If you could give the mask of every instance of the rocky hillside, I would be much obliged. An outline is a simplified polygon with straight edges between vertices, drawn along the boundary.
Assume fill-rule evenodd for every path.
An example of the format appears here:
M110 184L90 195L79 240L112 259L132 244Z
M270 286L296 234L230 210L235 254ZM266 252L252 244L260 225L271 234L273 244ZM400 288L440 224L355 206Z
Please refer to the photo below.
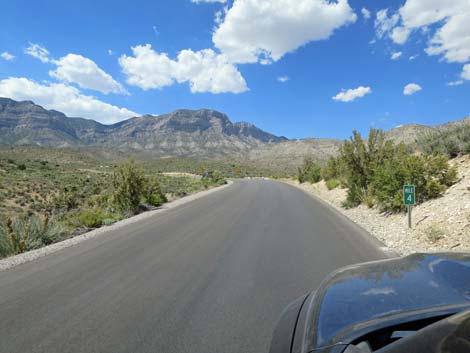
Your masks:
M289 140L272 145L264 146L250 151L246 157L247 160L251 162L266 168L275 169L281 168L295 171L302 163L304 158L308 156L312 157L321 163L326 162L330 157L335 155L338 151L343 142L336 139L329 139L309 138L311 139Z
M104 125L94 121L81 118L70 118L57 111L44 109L30 101L19 102L6 98L0 98L0 145L32 145L52 147L81 147L88 146L112 148L122 151L149 151L160 156L185 156L212 157L244 153L252 149L287 140L286 138L272 135L246 122L232 123L226 115L212 110L179 110L172 113L159 116L148 115L137 117L112 125Z
M454 128L458 127L462 127L470 124L470 117L463 118L465 119L450 122L440 125L433 126L429 126L417 124L409 124L400 126L387 131L386 132L387 138L397 143L402 142L406 144L413 145L415 144L417 139L422 136L434 133L441 133Z
M313 138L297 140L291 140L270 134L247 122L232 123L225 114L212 110L179 110L172 113L158 116L146 115L129 119L113 125L104 125L92 120L80 118L71 118L58 111L45 109L29 101L18 102L7 98L0 98L0 146L23 146L28 145L50 147L91 147L114 153L133 153L154 157L232 158L267 168L295 171L307 155L322 163L337 153L342 141L334 139L319 139ZM441 132L470 122L470 118L436 126L428 126L416 124L405 125L386 131L387 139L416 146L415 142L421 136L435 132Z

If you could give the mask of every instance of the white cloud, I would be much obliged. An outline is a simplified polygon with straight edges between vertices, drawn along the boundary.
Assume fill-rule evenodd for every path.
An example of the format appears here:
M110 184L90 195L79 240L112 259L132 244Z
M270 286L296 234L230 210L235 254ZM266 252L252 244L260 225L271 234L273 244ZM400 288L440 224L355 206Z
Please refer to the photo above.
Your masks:
M111 56L114 55L114 52L110 49L109 48L107 52L109 53L107 54Z
M39 44L29 43L29 47L25 49L25 53L40 60L41 62L46 63L50 61L49 56L50 54L48 50Z
M464 80L459 80L455 81L449 82L448 81L447 86L458 86L463 84L464 82Z
M388 9L380 9L376 14L376 18L374 24L376 32L377 37L382 39L384 35L390 33L390 32L395 26L398 23L399 19L399 15L397 14L393 14L392 16L388 17Z
M4 59L4 60L11 61L15 58L15 56L11 54L6 51L2 53L1 52L0 57Z
M463 69L461 74L461 78L465 80L470 80L470 64L467 64L463 66Z
M391 56L391 58L392 60L396 60L402 56L402 52L393 52Z
M95 62L88 58L75 54L69 54L57 60L52 60L51 62L58 66L55 70L48 71L50 76L64 82L73 83L78 84L81 88L90 89L101 92L105 94L112 93L126 93L125 89L107 73L97 66Z
M419 55L417 54L415 55L413 55L409 57L409 60L412 61L416 59Z
M137 86L145 90L159 88L172 85L176 82L180 83L189 82L190 86L191 92L196 93L208 92L213 93L241 93L248 90L246 82L236 67L228 61L225 55L216 54L212 49L207 49L195 52L189 49L181 51L178 55L176 60L170 59L166 53L159 53L153 50L150 44L132 47L133 56L122 55L118 60L124 72L127 76L127 83Z
M366 8L362 8L361 11L362 14L365 20L366 18L366 20L370 19L371 15L370 11Z
M431 1L413 0L406 0L405 4L400 8L399 12L402 22L402 27L410 31L419 29L429 31L432 24L438 27L431 36L426 52L429 55L442 55L447 62L459 62L463 63L469 60L470 56L470 23L467 18L470 18L470 1L466 0L435 0Z
M423 89L422 88L420 85L419 85L415 83L409 83L404 87L403 94L406 95L411 95Z
M272 0L268 1L252 0L234 0L232 7L226 10L224 19L220 18L212 38L215 46L234 63L253 63L260 62L266 64L280 59L287 53L291 52L309 42L329 38L335 30L343 26L356 21L357 17L349 5L347 0L328 1L322 0Z
M198 3L196 4L203 3L226 3L227 0L191 0L192 3Z
M351 102L368 94L372 93L372 89L369 87L360 86L354 89L343 90L335 96L331 98L336 101L347 102Z
M390 36L395 43L400 44L404 44L408 39L411 32L411 30L405 27L400 27L400 26L394 28L391 33Z
M0 96L7 97L17 100L31 100L43 106L48 109L54 109L63 112L67 115L73 117L81 117L90 118L103 123L112 123L124 120L131 117L140 115L132 111L109 104L99 100L94 97L81 94L77 88L62 83L44 84L40 84L29 79L25 78L12 77L6 79L0 80Z
M287 76L281 76L277 78L278 81L282 83L284 83L290 80L291 79Z

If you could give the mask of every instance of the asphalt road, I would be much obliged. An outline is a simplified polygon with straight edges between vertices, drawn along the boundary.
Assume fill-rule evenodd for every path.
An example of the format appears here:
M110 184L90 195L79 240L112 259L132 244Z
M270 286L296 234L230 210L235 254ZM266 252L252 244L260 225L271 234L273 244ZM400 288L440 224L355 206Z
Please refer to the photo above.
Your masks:
M40 259L0 273L0 352L95 353L185 352L198 353L267 353L274 325L285 305L299 296L315 288L326 274L341 266L385 257L376 243L359 228L329 208L292 186L268 181L236 181L232 186L153 217L124 227L109 236L100 236Z

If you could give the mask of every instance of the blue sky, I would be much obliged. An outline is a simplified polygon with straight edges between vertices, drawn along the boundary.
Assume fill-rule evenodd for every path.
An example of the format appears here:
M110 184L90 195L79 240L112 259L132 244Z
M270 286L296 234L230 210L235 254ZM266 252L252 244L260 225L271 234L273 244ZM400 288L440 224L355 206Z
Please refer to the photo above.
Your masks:
M17 0L2 2L2 20L0 26L0 95L20 100L29 99L48 108L60 110L71 116L83 116L107 123L118 121L136 114L160 114L183 108L210 108L224 112L234 121L249 121L270 132L291 138L318 137L348 138L354 128L364 133L371 127L388 128L407 123L439 124L469 115L470 71L470 6L468 0L443 0L435 4L419 0L384 1L260 0L208 0L195 3L190 0L90 1Z

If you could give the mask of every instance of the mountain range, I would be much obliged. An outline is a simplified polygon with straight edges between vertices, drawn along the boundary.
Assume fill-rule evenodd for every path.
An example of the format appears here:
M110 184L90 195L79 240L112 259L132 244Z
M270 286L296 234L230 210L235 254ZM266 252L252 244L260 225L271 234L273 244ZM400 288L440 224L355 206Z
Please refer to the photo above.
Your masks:
M225 114L210 109L192 110L178 110L171 113L157 116L147 115L136 117L111 125L105 125L92 120L76 117L69 117L58 111L46 109L30 101L18 101L0 97L0 146L34 146L66 148L94 147L127 153L143 153L157 157L229 158L241 158L268 167L276 163L290 168L300 164L304 156L312 156L320 161L324 161L337 152L343 140L313 138L296 140L292 140L263 131L251 123L243 122L232 123ZM470 118L436 126L412 124L397 127L386 132L387 138L396 142L414 143L418 136L435 131L440 131L456 125L469 123Z
M123 151L149 151L160 156L212 157L245 153L255 148L286 141L285 137L276 136L266 132L247 122L232 123L225 114L210 109L194 110L180 110L159 116L147 115L136 117L111 125L104 125L92 120L67 116L60 112L46 109L29 101L18 102L7 98L0 98L0 145L9 146L32 145L46 147L81 147L88 146L114 148Z

